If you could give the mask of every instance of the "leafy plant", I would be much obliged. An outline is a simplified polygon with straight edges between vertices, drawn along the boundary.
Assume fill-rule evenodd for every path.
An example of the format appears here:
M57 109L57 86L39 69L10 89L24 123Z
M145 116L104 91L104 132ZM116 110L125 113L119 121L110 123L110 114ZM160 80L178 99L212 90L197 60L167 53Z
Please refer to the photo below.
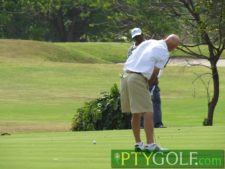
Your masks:
M85 103L83 107L78 109L73 119L72 129L73 131L96 130L100 130L121 129L126 129L131 128L130 120L131 118L131 114L121 112L120 99L120 94L118 88L116 84L114 84L110 91L110 93L106 92L102 93L101 97Z

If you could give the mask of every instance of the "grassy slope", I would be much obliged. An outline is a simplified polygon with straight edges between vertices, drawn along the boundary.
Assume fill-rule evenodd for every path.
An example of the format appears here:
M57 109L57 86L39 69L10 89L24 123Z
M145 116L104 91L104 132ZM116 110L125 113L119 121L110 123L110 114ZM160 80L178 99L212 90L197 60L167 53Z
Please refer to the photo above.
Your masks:
M131 130L122 130L116 131L88 132L40 133L32 134L17 134L9 136L0 136L0 168L3 169L48 169L52 168L57 169L69 168L84 169L92 168L93 169L111 169L110 154L112 149L133 149L133 138ZM156 129L155 134L156 138L156 142L170 149L220 149L225 150L225 134L224 136L225 127L184 127L180 128L172 127L173 128L160 129ZM96 145L91 144L93 139L96 139L97 143ZM145 138L142 130L142 138Z
M130 45L131 44L119 43L55 43L55 45L66 49L75 53L79 53L84 56L88 56L91 58L97 59L97 60L102 62L103 63L116 63L123 62L126 57L128 49Z
M94 63L115 63L124 62L126 58L128 48L132 44L128 43L53 43L33 41L19 40L0 40L0 62L3 58L4 61L17 62L17 59L33 62L38 61L36 60L43 61L65 62ZM187 55L180 51L176 51L171 53L171 57L186 57ZM203 47L203 53L207 53L207 47ZM222 57L225 58L225 50ZM197 49L194 50L198 51Z
M32 62L37 61L48 61L63 62L96 63L112 63L123 62L125 58L128 48L130 44L120 43L51 43L34 41L16 40L0 40L0 60L7 60L11 62L14 61L15 63L18 59Z

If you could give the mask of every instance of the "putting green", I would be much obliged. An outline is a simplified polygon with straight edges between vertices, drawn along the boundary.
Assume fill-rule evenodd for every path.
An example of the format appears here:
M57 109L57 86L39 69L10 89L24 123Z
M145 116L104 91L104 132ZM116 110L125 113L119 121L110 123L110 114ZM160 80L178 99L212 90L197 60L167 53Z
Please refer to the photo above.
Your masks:
M111 169L110 156L110 151L113 149L133 149L133 138L131 130L116 130L114 131L105 131L83 132L65 132L43 133L21 134L13 134L9 136L0 136L0 168L3 169L55 169L65 169L69 168L80 169ZM216 126L218 127L176 127L160 129L156 129L155 132L156 142L162 146L171 149L220 149L225 150L225 127ZM95 144L91 143L94 139L98 142ZM142 131L142 137L144 141L144 131Z

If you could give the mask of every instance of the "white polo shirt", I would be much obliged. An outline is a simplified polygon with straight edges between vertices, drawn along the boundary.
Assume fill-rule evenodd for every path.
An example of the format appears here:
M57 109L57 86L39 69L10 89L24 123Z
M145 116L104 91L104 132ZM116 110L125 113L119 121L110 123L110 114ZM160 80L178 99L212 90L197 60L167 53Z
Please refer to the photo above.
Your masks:
M124 65L124 71L128 70L129 71L141 73L148 79L150 79L151 76L155 67L156 67L160 69L164 68L164 67L168 60L169 56L169 52L166 44L164 40L147 40L143 42L142 42L132 53L127 60Z

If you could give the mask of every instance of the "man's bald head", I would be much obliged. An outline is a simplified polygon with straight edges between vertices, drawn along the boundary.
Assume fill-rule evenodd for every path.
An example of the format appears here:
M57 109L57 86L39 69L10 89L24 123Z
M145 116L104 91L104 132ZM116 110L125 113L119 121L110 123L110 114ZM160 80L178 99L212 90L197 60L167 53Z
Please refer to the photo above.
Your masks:
M174 34L172 34L168 36L165 40L166 43L169 51L171 51L175 49L176 47L177 49L177 47L181 42L180 43L180 38L176 35Z

